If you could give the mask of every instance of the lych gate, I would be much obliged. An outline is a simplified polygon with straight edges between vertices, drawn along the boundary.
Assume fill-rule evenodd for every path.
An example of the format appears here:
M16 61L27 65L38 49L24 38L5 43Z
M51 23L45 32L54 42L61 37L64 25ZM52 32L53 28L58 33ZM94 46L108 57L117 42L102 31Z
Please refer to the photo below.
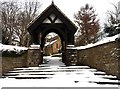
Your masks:
M57 35L61 38L62 48L62 58L63 60L61 61L65 62L66 56L66 46L69 45L74 45L74 35L77 30L77 28L60 10L53 2L49 7L44 10L42 14L41 12L41 15L37 18L29 25L28 30L31 36L31 44L33 44L40 45L41 49L42 52L45 44L45 38L48 33L53 32L57 34L59 34Z

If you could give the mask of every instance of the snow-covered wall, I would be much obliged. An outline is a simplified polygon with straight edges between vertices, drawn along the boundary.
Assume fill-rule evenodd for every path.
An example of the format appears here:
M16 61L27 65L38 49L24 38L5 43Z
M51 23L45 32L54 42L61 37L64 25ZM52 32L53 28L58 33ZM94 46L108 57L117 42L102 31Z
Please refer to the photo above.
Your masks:
M99 70L105 71L108 75L109 74L115 75L120 78L120 73L119 75L120 67L119 69L120 63L120 39L119 41L117 40L115 41L113 41L103 44L92 47L91 47L84 49L79 49L77 52L78 63L76 64L81 65L87 65L91 67L96 68Z
M0 52L2 55L2 57L6 56L6 57L10 56L8 57L16 56L20 56L25 53L28 49L29 48L16 46L8 45L4 45L0 43Z
M11 52L15 52L13 53L19 54L24 51L28 50L29 49L25 47L21 47L9 45L4 45L0 43L0 53L6 52L10 53Z
M41 62L41 55L40 55L41 53L40 46L36 45L32 45L32 46L28 48L24 47L20 47L16 46L6 45L0 44L0 53L2 53L2 56L0 56L2 61L0 65L0 68L2 68L2 73L0 70L0 73L4 74L5 73L11 70L12 70L17 67L26 67L39 66L39 65Z
M4 45L0 43L0 74L2 74L9 71L9 70L13 70L13 68L18 67L22 67L26 66L27 54L27 50L29 49L25 47L21 47L9 45Z
M108 37L104 38L97 42L93 44L89 44L85 46L76 47L75 49L79 50L86 49L98 46L108 43L113 42L120 38L120 34L117 34L117 35L110 37ZM74 47L73 48L74 50Z

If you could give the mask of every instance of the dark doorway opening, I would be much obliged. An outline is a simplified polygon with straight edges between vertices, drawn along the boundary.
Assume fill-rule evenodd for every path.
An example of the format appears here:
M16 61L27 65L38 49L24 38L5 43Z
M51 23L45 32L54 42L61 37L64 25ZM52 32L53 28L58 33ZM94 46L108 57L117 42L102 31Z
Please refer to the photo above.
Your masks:
M66 53L65 55L66 45L65 38L63 36L59 31L58 29L52 29L54 28L50 29L46 29L49 31L44 31L46 32L42 34L41 40L41 44L39 45L41 45L41 49L42 53L41 52L42 56L42 60L44 56L57 56L61 57L63 63L65 63L65 57Z
M52 56L56 55L57 57L57 54L61 54L62 53L62 49L61 38L60 39L59 35L55 34L57 33L52 32L48 34L47 34L44 40L45 40L45 42L43 50L43 56Z
M48 34L47 34L45 38L44 37L45 43L43 49L43 63L46 63L44 64L48 63L49 59L46 57L52 57L57 58L58 56L60 60L58 61L62 61L62 43L61 39L58 34L57 34L53 32L52 32Z

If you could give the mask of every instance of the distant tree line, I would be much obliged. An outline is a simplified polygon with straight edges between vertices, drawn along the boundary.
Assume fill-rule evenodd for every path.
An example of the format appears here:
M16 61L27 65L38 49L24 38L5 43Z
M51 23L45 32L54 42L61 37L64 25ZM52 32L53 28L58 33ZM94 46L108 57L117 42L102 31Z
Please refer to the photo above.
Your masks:
M20 46L28 46L29 41L29 37L30 38L27 30L27 26L32 20L38 16L39 10L41 6L41 3L34 1L36 2L22 2L12 1L9 1L5 2L0 2L0 30L2 30L2 42L3 44L16 45L16 44Z

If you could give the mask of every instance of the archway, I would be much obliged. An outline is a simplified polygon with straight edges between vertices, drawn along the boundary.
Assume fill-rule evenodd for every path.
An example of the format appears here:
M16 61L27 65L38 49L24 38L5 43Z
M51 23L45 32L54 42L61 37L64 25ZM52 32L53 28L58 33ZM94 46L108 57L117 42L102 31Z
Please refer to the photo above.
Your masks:
M55 6L53 2L49 7L44 10L43 13L39 14L41 15L39 16L33 21L30 24L27 29L28 29L29 32L31 36L31 42L29 43L34 44L40 45L41 49L41 57L43 57L43 50L45 43L45 39L46 35L52 32L53 32L59 35L60 39L61 39L62 47L62 60L65 64L66 60L66 46L69 45L74 45L74 35L77 30L77 28L67 17L56 5Z
M47 64L45 63L49 64L47 63L52 60L50 59L54 59L52 61L56 60L62 62L62 43L61 39L58 34L57 34L53 32L52 32L48 34L47 34L44 40L45 42L43 49L43 63ZM56 63L55 65L57 65Z
M66 63L65 62L66 54L65 55L66 45L66 39L61 31L61 29L52 27L53 28L48 27L48 28L44 30L44 31L41 35L41 44L40 42L42 52L44 52L45 42L45 38L49 33L53 33L57 34L60 39L62 48L61 50L62 56L62 62ZM44 54L45 53L42 53L42 59Z

